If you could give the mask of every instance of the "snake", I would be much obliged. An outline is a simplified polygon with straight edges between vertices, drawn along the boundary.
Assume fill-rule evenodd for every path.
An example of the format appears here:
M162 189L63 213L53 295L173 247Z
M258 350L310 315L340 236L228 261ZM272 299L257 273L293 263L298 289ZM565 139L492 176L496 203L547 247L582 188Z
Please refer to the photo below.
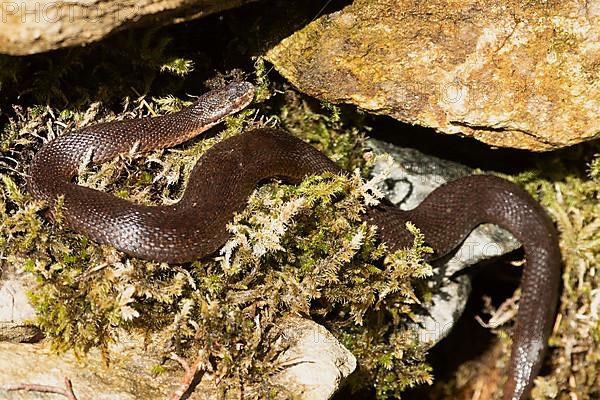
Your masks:
M134 148L141 152L170 147L185 142L221 122L228 116L241 110L252 102L255 90L251 82L232 83L199 96L191 105L171 114L99 123L68 132L44 144L34 157L29 168L27 187L33 199L45 201L49 213L61 198L62 224L102 244L108 244L134 257L171 263L183 263L214 254L230 237L226 227L236 212L242 210L253 190L263 181L274 178L296 185L308 176L327 172L341 174L345 172L317 149L281 129L257 128L222 140L205 152L192 169L186 188L179 201L171 205L151 206L136 204L108 193L79 185L74 182L79 166L88 161L99 164ZM434 260L453 252L474 228L483 223L492 223L510 232L524 247L526 265L522 276L520 301L513 333L507 380L503 390L503 400L518 400L527 398L542 364L554 320L558 300L561 259L556 228L542 206L527 192L516 184L494 175L470 175L444 184L435 189L413 210L401 210L386 200L364 212L364 220L377 226L380 238L391 251L412 246L413 236L405 227L408 220L418 227L434 252L430 258Z

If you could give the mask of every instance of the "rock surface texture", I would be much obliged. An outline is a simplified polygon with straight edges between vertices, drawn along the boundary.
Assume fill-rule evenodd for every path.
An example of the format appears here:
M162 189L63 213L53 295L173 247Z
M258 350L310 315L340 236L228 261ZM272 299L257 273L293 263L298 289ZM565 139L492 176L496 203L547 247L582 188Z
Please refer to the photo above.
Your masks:
M19 344L0 341L0 398L17 400L40 399L56 399L57 395L4 390L9 386L24 383L47 385L64 388L64 377L71 379L76 396L80 399L121 400L174 398L170 395L175 392L183 374L177 367L171 368L161 374L152 374L153 366L161 364L161 359L152 353L143 337L124 333L119 342L112 346L110 367L106 366L97 350L92 351L79 361L72 352L58 355L49 350L48 343ZM290 393L297 398L309 400L328 400L356 366L356 358L323 327L310 320L292 317L283 322L281 340L289 341L287 350L280 355L281 370L273 378L289 391L285 397L279 396L275 399L286 399ZM219 377L208 374L197 374L202 378L189 399L214 400L223 398L218 385ZM250 385L244 389L251 390Z
M445 133L467 135L494 146L546 151L600 137L600 2L580 0L557 2L482 1L454 2L439 0L427 2L404 0L356 0L353 4L336 13L324 16L284 40L267 53L267 58L288 79L302 91L323 100L351 103L373 113L388 115L403 122L430 127Z
M9 341L7 342L23 343L34 342L41 339L42 335L39 329L34 325L35 317L35 311L27 296L27 291L34 289L34 283L32 277L26 273L17 269L14 266L10 265L2 269L0 276L0 342Z
M69 46L79 45L96 41L113 32L138 25L175 23L203 16L247 3L253 0L76 0L61 2L53 0L26 0L22 1L0 1L0 53L15 55L22 55L38 53Z
M295 317L289 317L279 328L284 332L278 341L286 343L289 347L279 355L278 362L282 367L280 372L275 375L274 381L284 387L299 398L305 400L323 400L331 398L343 384L345 379L356 369L357 361L353 354L345 347L328 331L322 326L311 320ZM284 399L287 397L275 397Z

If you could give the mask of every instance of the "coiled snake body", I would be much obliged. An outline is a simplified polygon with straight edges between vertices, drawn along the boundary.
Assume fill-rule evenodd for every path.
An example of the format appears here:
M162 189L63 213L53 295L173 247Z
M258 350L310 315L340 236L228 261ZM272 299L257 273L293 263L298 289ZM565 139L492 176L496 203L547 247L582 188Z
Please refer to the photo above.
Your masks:
M341 173L340 168L313 147L279 130L257 129L220 142L205 153L194 168L182 199L172 206L144 206L72 183L78 167L91 152L93 163L101 163L136 146L141 151L169 147L183 142L222 121L224 117L245 107L253 98L252 84L241 82L207 93L186 109L166 116L119 121L95 125L64 135L44 146L36 156L30 168L29 190L35 198L44 200L51 208L59 195L64 195L63 218L66 225L98 242L109 244L136 257L171 262L185 262L211 254L228 240L226 225L243 206L258 182L276 176L296 184L308 175L326 172ZM516 324L508 378L504 391L504 400L524 399L528 394L534 378L539 371L554 318L559 283L560 257L555 228L541 206L520 187L497 177L481 175L462 178L437 188L414 210L402 211L386 203L369 210L364 218L380 227L381 238L392 249L411 246L413 237L405 230L405 221L411 221L423 232L428 243L435 251L435 257L446 255L458 246L475 227L482 223L494 223L510 231L524 246L527 264L523 275L522 290Z

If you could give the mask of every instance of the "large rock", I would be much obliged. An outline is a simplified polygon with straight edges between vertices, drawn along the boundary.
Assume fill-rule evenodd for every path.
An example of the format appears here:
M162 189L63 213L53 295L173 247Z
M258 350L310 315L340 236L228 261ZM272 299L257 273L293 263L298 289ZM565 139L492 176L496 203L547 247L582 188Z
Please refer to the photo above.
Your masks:
M343 384L345 380L356 368L356 357L345 347L328 331L322 326L311 320L295 317L288 317L279 328L284 332L278 341L289 343L289 347L278 356L278 362L282 367L281 371L274 376L274 381L284 386L299 399L308 400L325 400L330 398Z
M74 0L70 1L40 0L26 0L22 1L0 1L0 53L15 55L32 54L69 46L84 44L96 41L115 31L142 24L163 24L179 22L203 16L246 3L253 0Z
M0 398L17 400L38 399L55 399L57 395L5 390L11 386L21 384L47 385L64 388L64 377L71 379L76 396L80 399L101 399L122 400L175 398L170 396L178 389L183 371L175 367L157 375L152 373L152 367L161 363L161 359L149 351L144 336L123 334L118 343L113 345L110 368L106 366L97 350L93 350L82 359L77 359L72 352L58 355L50 351L45 341L33 344L17 344L0 341ZM287 389L296 398L308 400L328 400L356 367L356 358L323 327L310 320L291 317L283 322L281 340L289 341L289 347L277 358L282 367L272 379ZM214 400L222 398L217 382L220 378L206 373L202 378L189 399Z
M322 17L268 51L267 57L281 73L301 90L315 97L329 101L353 103L373 113L389 115L403 122L431 127L446 133L470 135L491 145L543 151L555 149L598 137L600 133L600 7L599 1L571 0L557 2L481 1L472 2L388 0L357 0L342 11Z

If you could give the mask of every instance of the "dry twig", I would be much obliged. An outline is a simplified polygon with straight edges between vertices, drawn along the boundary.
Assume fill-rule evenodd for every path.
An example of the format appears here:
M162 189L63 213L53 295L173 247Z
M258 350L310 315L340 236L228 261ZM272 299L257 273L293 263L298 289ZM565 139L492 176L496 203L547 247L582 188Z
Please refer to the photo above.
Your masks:
M1 387L2 390L9 391L26 391L30 392L51 393L58 394L63 396L70 400L78 400L73 391L72 382L66 376L64 379L65 384L65 388L55 386L34 384L23 384L5 385Z
M173 353L171 354L171 358L179 363L184 369L185 373L179 386L170 397L170 400L182 400L184 395L190 388L194 380L199 369L201 369L201 365L204 358L202 352L201 352L196 359L191 367L186 360L179 356Z

